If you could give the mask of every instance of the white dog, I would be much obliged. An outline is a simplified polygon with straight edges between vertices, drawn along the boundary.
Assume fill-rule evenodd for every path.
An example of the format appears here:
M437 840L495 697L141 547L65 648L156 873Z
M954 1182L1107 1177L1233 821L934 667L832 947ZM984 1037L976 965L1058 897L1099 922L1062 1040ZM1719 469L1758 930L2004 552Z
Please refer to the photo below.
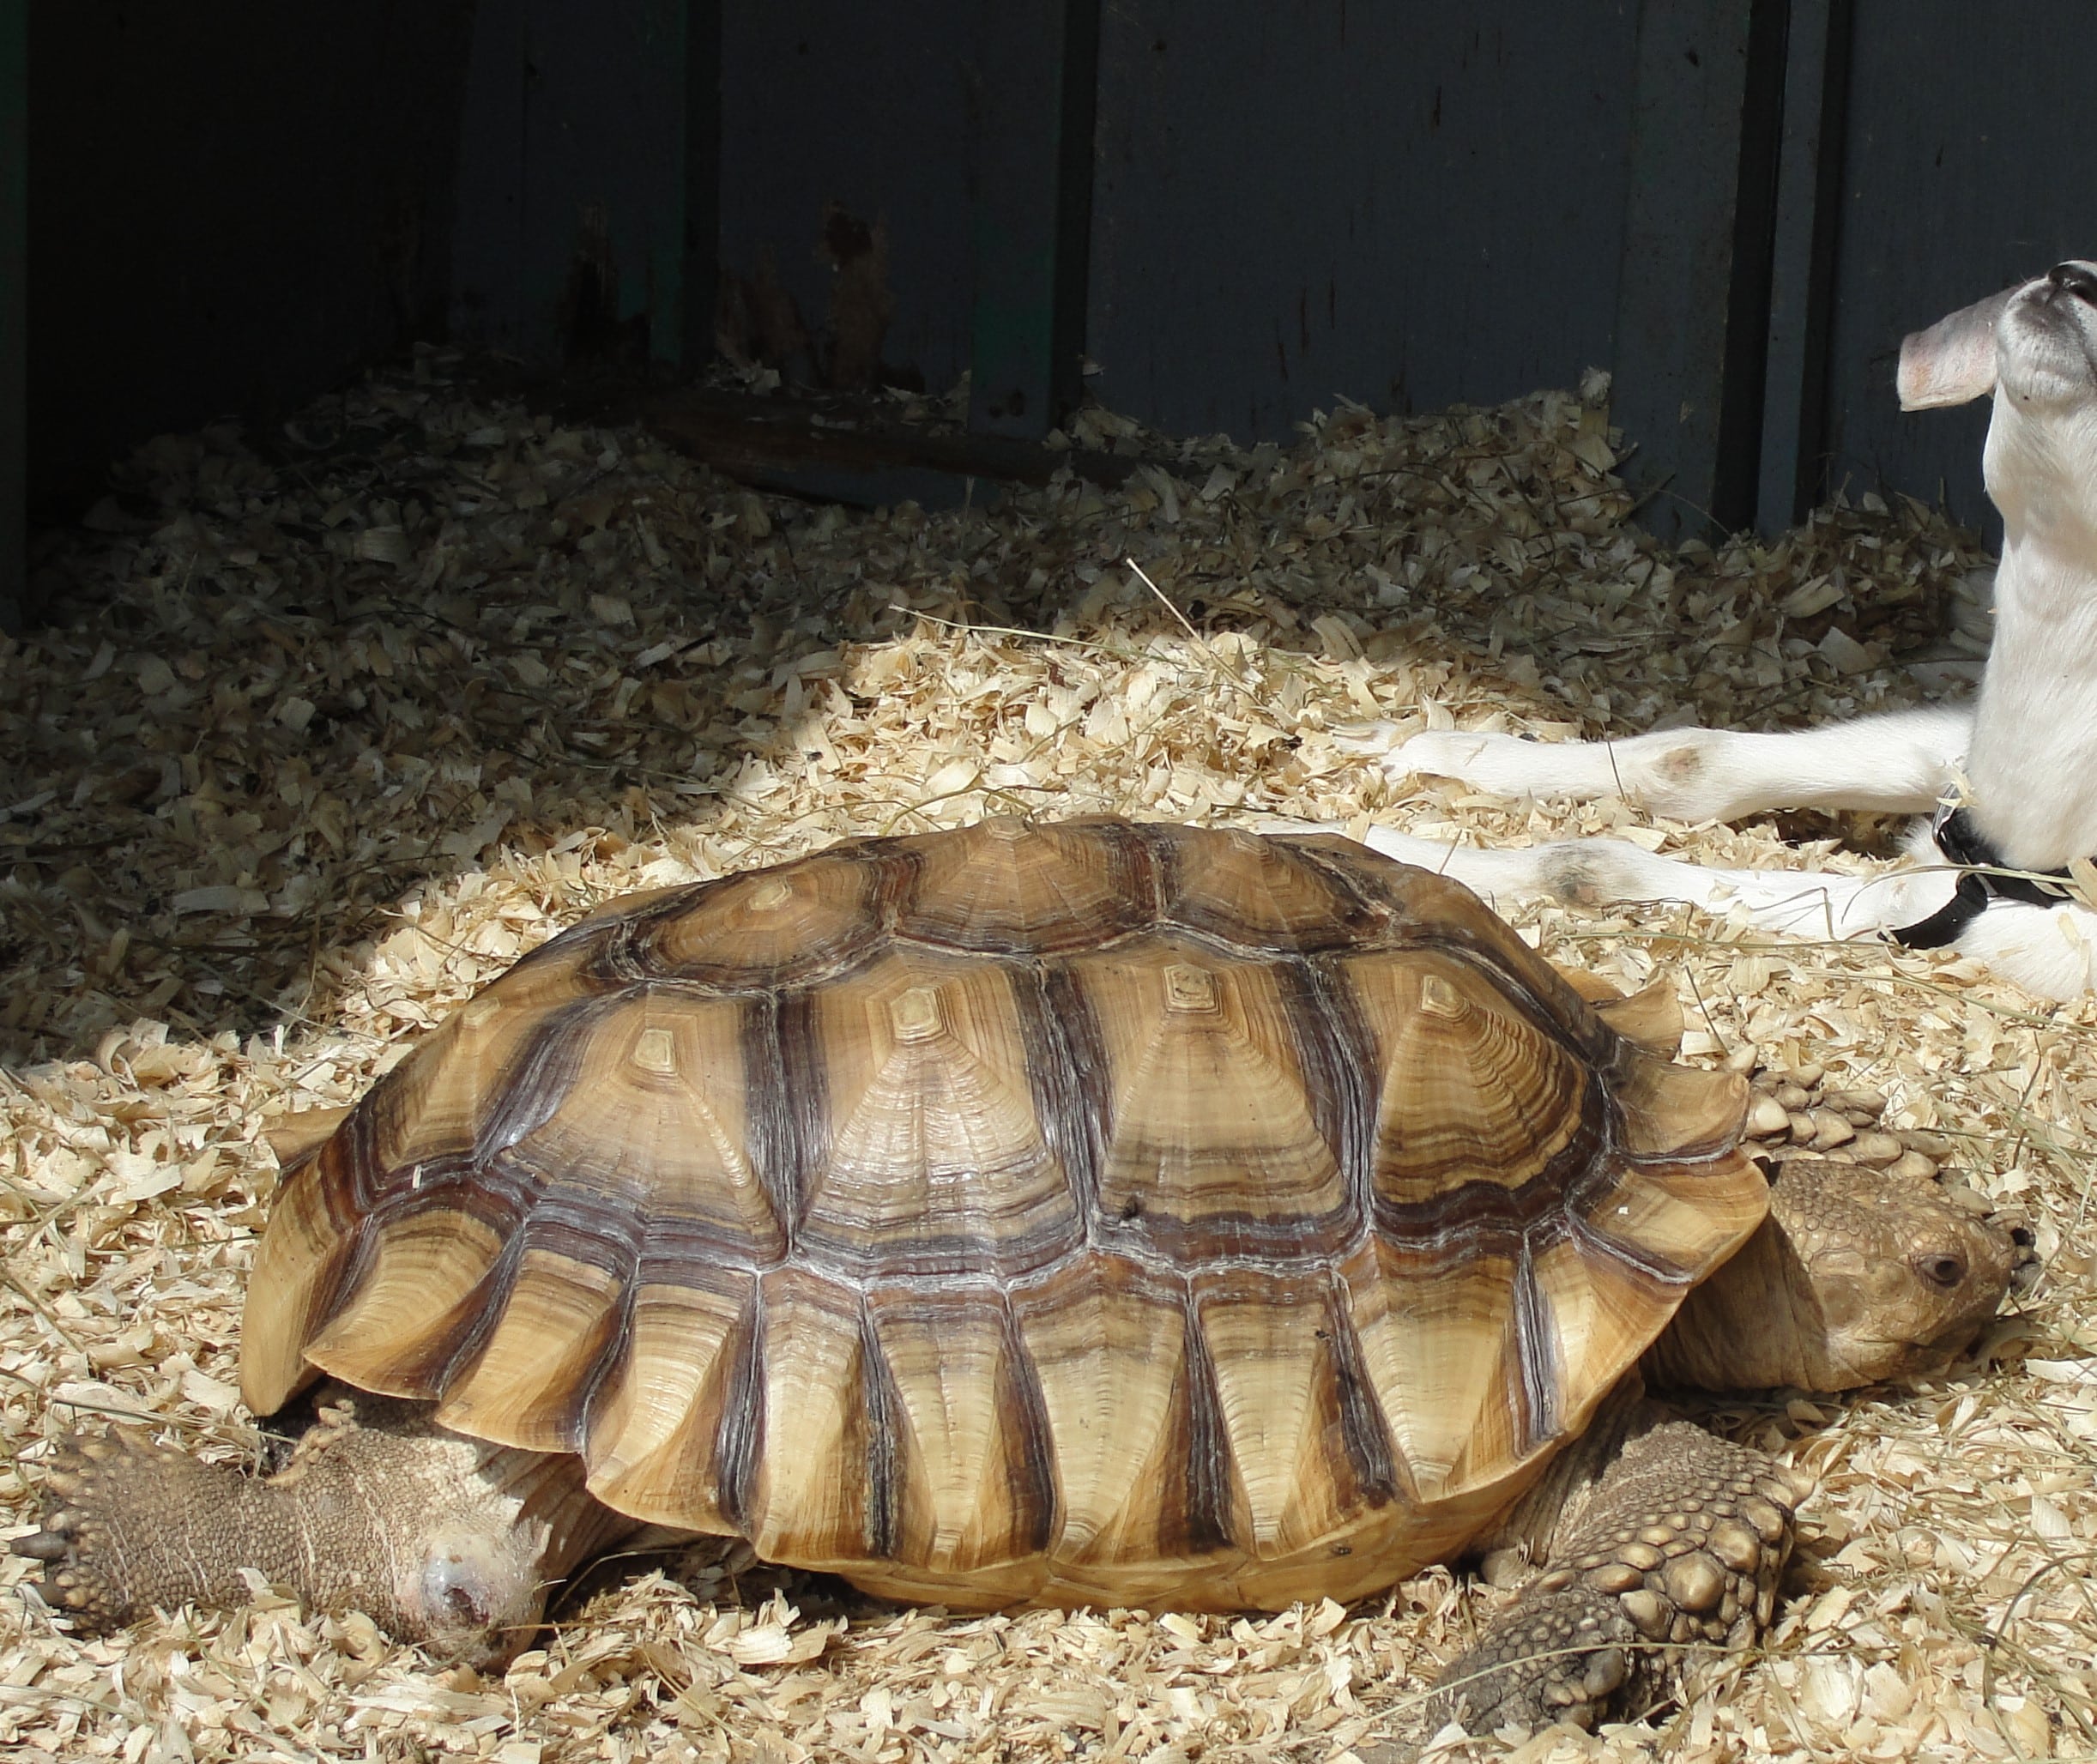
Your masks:
M1791 734L1674 729L1617 742L1541 744L1511 735L1430 731L1396 744L1388 724L1366 732L1392 777L1437 774L1514 797L1619 794L1660 814L1691 820L1731 819L1785 806L1934 813L1909 837L1911 866L1872 877L1700 868L1616 841L1592 838L1504 852L1459 848L1375 829L1369 843L1405 861L1444 870L1492 900L1544 896L1589 903L1635 900L1684 900L1722 913L1740 905L1757 925L1820 937L1886 933L1913 947L1953 945L2036 994L2066 999L2097 985L2097 915L2068 893L2097 849L2097 263L2073 261L1906 339L1898 383L1904 408L1951 405L1995 394L1984 460L1985 484L2006 524L1994 593L1996 631L1975 704L1876 716Z

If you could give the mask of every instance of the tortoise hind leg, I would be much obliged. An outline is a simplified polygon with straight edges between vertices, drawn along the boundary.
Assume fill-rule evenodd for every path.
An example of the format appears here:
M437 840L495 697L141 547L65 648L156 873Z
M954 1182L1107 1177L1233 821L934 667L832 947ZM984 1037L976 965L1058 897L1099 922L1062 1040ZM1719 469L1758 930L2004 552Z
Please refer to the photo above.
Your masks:
M318 1610L363 1609L385 1628L450 1656L492 1665L523 1648L539 1623L547 1586L632 1525L586 1495L576 1459L484 1446L432 1426L426 1406L358 1395L329 1406L278 1475L257 1477L123 1434L72 1442L50 1466L43 1530L13 1541L12 1550L45 1564L39 1589L53 1609L94 1633L184 1604L236 1607L249 1598L248 1569Z
M1440 1675L1431 1723L1459 1718L1474 1735L1569 1720L1587 1728L1612 1715L1631 1715L1666 1695L1684 1646L1750 1648L1767 1629L1792 1542L1796 1490L1786 1471L1766 1454L1719 1439L1691 1423L1671 1422L1633 1438L1609 1467L1565 1537L1555 1541L1551 1563L1472 1647Z

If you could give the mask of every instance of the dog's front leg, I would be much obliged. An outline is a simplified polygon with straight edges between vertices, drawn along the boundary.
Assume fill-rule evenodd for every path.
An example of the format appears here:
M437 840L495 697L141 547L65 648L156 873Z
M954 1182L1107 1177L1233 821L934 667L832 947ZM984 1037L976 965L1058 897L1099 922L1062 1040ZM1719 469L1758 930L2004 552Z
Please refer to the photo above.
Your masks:
M1346 746L1380 754L1382 769L1395 780L1426 775L1455 777L1472 786L1513 796L1622 797L1657 813L1687 820L1731 819L1782 806L1927 813L1950 783L1970 734L1973 716L1965 707L1911 710L1788 734L1774 734L1692 728L1658 732L1619 741L1540 743L1507 734L1432 730L1400 740L1393 723L1371 725L1347 735Z
M1737 909L1756 927L1810 939L1846 939L1919 920L1949 899L1955 878L1949 869L1908 870L1861 875L1816 872L1709 868L1611 838L1586 838L1504 849L1454 845L1372 825L1364 842L1384 855L1460 880L1498 910L1509 911L1523 900L1544 899L1590 907L1641 903L1691 904L1724 917ZM1343 825L1303 824L1274 830L1345 833Z

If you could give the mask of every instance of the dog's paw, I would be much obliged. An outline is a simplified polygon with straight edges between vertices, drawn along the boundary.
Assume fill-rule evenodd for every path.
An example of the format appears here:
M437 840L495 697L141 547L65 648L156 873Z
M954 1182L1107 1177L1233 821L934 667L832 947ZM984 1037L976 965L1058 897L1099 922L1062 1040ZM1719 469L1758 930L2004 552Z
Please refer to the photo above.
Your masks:
M1381 759L1402 743L1401 725L1396 722L1380 720L1371 722L1339 724L1329 731L1333 746L1341 752Z

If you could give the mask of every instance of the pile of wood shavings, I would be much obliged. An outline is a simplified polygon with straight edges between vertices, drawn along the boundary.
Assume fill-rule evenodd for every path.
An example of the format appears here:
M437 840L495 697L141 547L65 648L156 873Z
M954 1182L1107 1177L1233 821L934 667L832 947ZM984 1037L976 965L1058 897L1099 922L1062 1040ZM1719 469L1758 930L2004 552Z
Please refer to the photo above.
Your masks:
M1489 841L1607 830L1714 861L1798 862L1773 830L1657 825L1613 804L1530 806L1388 782L1334 736L1371 716L1592 734L1697 717L1768 728L1896 705L1918 695L1892 656L1932 640L1971 542L1912 505L1833 507L1777 543L1663 550L1635 526L1598 384L1490 411L1391 421L1344 406L1287 449L1167 441L1087 410L1069 438L1150 461L1119 493L1072 480L968 512L855 514L758 497L625 432L571 428L465 391L432 355L302 417L260 454L223 429L154 443L40 566L78 611L68 625L0 650L8 780L0 799L0 1401L11 1516L32 1520L45 1440L132 1417L215 1456L258 1449L233 1387L241 1286L275 1175L260 1133L280 1114L347 1102L479 983L610 895L808 851L839 837L955 825L986 813L1089 811L1248 825L1272 813ZM1728 1665L1659 1726L1538 1737L1522 1758L2078 1755L2096 1743L2097 1377L2085 1187L2097 1019L2089 1006L2040 1006L1955 961L1766 940L1711 919L1656 910L1600 918L1549 909L1523 921L1544 952L1632 986L1671 973L1695 1025L1689 1054L1888 1092L1891 1122L1954 1135L1978 1186L2035 1217L2047 1281L1984 1358L1921 1393L1728 1406L1715 1419L1819 1477L1800 1568L1767 1657ZM961 1618L865 1602L819 1578L674 1563L565 1604L556 1632L497 1682L433 1667L354 1617L305 1617L275 1598L82 1644L14 1595L0 1604L0 1748L21 1756L595 1759L1381 1759L1418 1713L1418 1687L1504 1598L1433 1572L1368 1604L1243 1618L1040 1612ZM1806 861L1862 865L1817 843Z

